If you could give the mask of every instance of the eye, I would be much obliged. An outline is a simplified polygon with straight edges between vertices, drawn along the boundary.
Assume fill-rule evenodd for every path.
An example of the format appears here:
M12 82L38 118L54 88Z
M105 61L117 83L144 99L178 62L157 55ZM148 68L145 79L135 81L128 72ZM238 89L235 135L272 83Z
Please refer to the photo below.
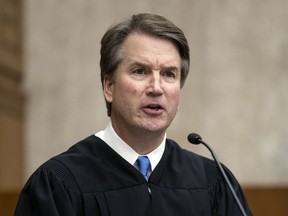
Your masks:
M175 79L176 77L176 73L175 72L171 70L166 70L168 71L165 71L161 74L164 76L168 78Z
M134 66L136 67L132 67L131 70L130 76L137 80L141 80L148 76L149 72L145 67L139 66Z
M135 68L133 71L133 73L138 74L140 75L145 73L145 70L142 68Z

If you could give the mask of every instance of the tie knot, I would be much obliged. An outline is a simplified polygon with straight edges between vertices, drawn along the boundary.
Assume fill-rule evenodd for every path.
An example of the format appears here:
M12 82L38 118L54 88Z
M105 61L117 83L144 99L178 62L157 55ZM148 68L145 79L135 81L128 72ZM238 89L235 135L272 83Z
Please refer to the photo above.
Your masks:
M150 162L148 157L146 156L139 156L137 160L137 162L139 169L140 173L144 176L146 180L148 179L148 175L147 174L150 166Z

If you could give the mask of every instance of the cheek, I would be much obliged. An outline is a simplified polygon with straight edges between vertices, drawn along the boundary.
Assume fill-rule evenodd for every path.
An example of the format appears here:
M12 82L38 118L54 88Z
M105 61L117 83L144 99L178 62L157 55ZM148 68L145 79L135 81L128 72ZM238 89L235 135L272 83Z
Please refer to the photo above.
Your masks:
M135 83L130 83L129 82L125 83L115 86L116 88L114 89L113 96L114 100L118 100L118 101L127 105L128 104L134 103L134 100L138 98L139 98L139 93L137 85L133 84Z
M178 105L180 98L180 89L175 89L175 90L170 92L169 96L169 100L174 104L177 104Z
M179 108L180 96L180 91L176 91L172 93L171 93L169 97L168 102L169 103L171 108L171 112L175 113L174 114L174 116L177 112Z
M127 82L123 84L119 90L123 92L126 96L127 98L128 96L128 99L132 97L139 97L139 93L141 88L141 84L132 82Z

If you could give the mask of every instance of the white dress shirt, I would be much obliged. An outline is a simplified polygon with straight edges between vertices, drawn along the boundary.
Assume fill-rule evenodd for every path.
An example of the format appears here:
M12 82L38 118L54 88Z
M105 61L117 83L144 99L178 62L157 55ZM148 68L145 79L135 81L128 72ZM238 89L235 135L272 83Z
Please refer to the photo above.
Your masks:
M95 136L99 137L101 139L105 142L115 151L128 162L135 167L138 168L136 161L139 156L143 156L144 155L140 155L135 151L126 143L118 136L113 128L111 121L110 121L105 129L101 131L96 133ZM151 170L148 171L148 177L155 168L159 162L164 152L165 148L166 134L165 134L164 138L159 147L154 150L148 154L146 155L149 159L151 164Z

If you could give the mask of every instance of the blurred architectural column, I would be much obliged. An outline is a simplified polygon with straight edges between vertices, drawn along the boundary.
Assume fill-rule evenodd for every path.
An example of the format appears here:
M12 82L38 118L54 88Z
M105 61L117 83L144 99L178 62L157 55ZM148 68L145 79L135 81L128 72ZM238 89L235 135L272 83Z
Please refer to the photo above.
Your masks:
M23 148L24 138L23 134L24 116L24 98L22 92L21 84L23 75L23 66L22 62L23 58L22 45L23 36L22 31L22 0L1 0L0 3L0 215L12 215L13 213L19 190L23 185L23 174L24 170L23 161Z

